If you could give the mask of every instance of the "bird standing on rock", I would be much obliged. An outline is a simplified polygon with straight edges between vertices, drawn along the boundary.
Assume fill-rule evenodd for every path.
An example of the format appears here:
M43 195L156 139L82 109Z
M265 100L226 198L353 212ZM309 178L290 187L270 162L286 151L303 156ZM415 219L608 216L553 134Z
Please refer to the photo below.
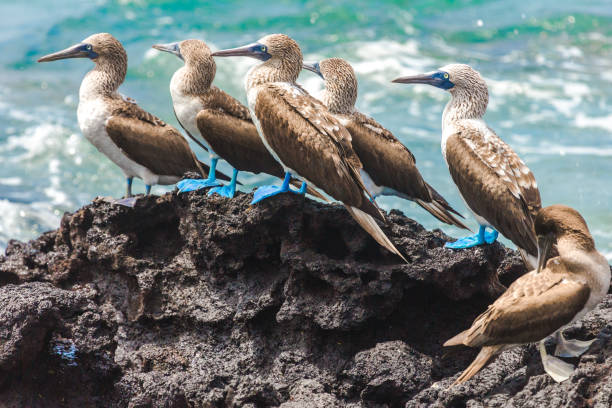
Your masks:
M282 178L284 174L282 167L270 154L263 144L251 119L248 108L231 96L212 84L216 71L216 65L209 47L202 40L190 39L179 42L153 45L155 49L173 54L185 62L185 65L177 70L172 77L170 84L170 90L177 119L188 135L199 145L211 154L211 169L207 180L183 180L178 183L179 191L192 191L202 188L213 187L207 194L217 194L230 198L235 195L238 171L247 171L255 173L265 173ZM234 167L232 179L229 185L220 186L215 177L216 164L220 157ZM310 189L308 192L325 199Z
M303 194L307 183L324 191L332 197L342 202L353 217L377 242L392 252L404 258L376 223L375 218L384 220L383 214L368 197L366 188L360 175L362 165L352 148L350 134L322 103L311 96L295 82L302 69L303 58L301 50L294 40L284 34L273 34L261 38L258 42L242 47L214 52L212 56L247 56L263 61L250 69L246 78L246 91L251 114L263 143L285 170L285 179L281 187L273 186L260 187L255 193L253 204L280 193L290 192L289 181L293 174L304 181L298 193Z
M574 366L546 353L544 341L550 334L557 334L556 356L577 357L584 353L593 341L567 340L563 337L562 330L589 312L604 298L609 288L611 276L609 263L595 248L594 241L582 216L574 209L560 205L553 205L540 210L535 218L535 227L538 243L538 267L515 281L485 312L476 318L470 328L447 341L444 346L463 345L482 348L475 360L456 380L455 384L467 381L489 362L498 353L521 344L538 342L544 369L555 381L560 382L568 378L574 370ZM559 256L550 257L550 251L554 244Z
M84 136L101 152L122 169L127 179L127 198L132 196L132 182L134 177L142 178L146 186L146 194L150 193L151 186L158 184L167 185L177 183L185 173L191 171L199 172L205 177L209 167L198 161L180 132L153 115L143 110L135 103L119 94L117 90L124 80L127 72L127 55L121 43L108 33L99 33L90 36L81 42L66 49L40 58L38 63L70 58L89 58L95 63L95 67L85 75L80 87L77 115L80 128ZM133 205L135 201L128 199L119 202L126 205Z
M451 213L459 215L435 189L425 182L417 168L414 156L392 133L372 118L361 113L355 107L358 91L358 83L354 70L348 62L340 58L331 58L312 63L304 63L304 68L318 74L325 82L325 90L321 99L330 111L352 135L352 146L363 165L362 177L372 197L380 195L395 195L415 202L442 222L462 228L469 229Z
M541 207L540 194L534 177L531 171L513 150L495 134L482 118L485 113L488 102L488 91L486 83L479 73L466 64L449 64L432 73L398 78L392 82L412 84L418 83L427 84L449 91L451 98L444 110L442 118L442 152L454 182L457 186L464 201L480 225L478 234L464 238L452 243L447 243L446 247L458 249L494 242L497 238L499 231L517 245L526 263L532 267L537 253L537 246L532 219ZM491 233L486 232L487 227L494 229Z

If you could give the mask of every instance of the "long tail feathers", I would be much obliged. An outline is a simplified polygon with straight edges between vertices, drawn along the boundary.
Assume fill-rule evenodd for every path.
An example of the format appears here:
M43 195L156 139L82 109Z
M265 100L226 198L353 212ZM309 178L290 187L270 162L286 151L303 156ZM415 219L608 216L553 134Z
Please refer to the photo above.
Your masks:
M503 345L497 345L493 346L487 346L483 347L477 356L474 360L455 381L452 385L455 385L463 383L467 381L479 372L482 368L488 364L491 360L503 347Z
M372 216L355 207L345 205L346 209L362 228L367 232L382 246L403 259L407 264L408 262L406 259L399 251L385 234Z
M441 221L450 225L454 225L460 228L469 230L469 228L449 211L443 204L437 201L427 202L416 198L415 202L435 217Z
M464 343L467 337L468 331L467 329L448 340L443 344L444 347L460 345L464 344L466 343Z

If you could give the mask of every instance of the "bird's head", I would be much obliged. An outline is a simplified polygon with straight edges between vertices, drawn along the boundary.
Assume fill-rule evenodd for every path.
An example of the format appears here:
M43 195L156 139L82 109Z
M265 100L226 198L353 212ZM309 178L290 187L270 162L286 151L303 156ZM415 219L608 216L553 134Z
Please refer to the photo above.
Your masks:
M535 217L534 224L538 245L538 272L543 268L548 259L551 248L556 244L560 254L564 250L557 245L563 240L568 243L572 248L576 248L591 251L595 249L594 242L585 220L577 211L570 207L563 205L551 205L540 210Z
M121 43L110 34L106 33L98 33L90 36L78 43L61 51L46 55L38 60L38 62L46 62L72 58L88 58L98 63L107 60L115 60L119 59L123 61L127 64L127 55Z
M261 38L256 42L241 47L217 51L211 55L218 57L243 56L254 58L261 61L268 67L277 71L279 75L275 80L279 81L294 82L297 78L302 68L303 57L299 45L291 38L284 34L271 34Z
M356 102L358 91L358 84L356 75L351 65L343 59L339 58L330 58L315 62L303 62L303 68L312 71L321 77L325 82L326 91L323 98L325 103L332 112L337 113L348 113L353 109Z
M152 48L173 54L184 61L189 70L189 73L193 74L190 82L199 82L206 90L211 85L216 73L216 65L210 49L207 44L203 41L195 39L189 39L183 41L164 44L154 44Z

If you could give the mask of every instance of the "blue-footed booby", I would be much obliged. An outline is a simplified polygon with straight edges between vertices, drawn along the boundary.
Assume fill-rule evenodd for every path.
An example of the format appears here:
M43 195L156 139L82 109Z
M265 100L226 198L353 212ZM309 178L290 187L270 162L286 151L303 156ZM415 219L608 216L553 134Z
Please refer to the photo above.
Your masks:
M212 84L216 71L216 65L210 49L204 41L192 39L179 42L153 45L153 48L173 54L184 61L184 65L175 72L170 83L170 90L177 119L190 138L210 153L211 161L211 169L207 180L183 180L178 183L179 191L189 191L212 186L208 194L217 194L231 198L235 195L238 171L246 171L257 173L265 173L281 178L285 177L283 168L272 156L263 144L251 119L248 108L231 96ZM229 185L220 186L215 177L216 164L220 157L234 167L232 179ZM309 188L308 193L326 199L317 192Z
M45 62L71 58L89 58L95 63L95 67L85 75L80 87L77 115L79 126L84 136L102 153L122 169L127 179L127 196L132 197L132 181L134 177L141 178L146 186L146 193L149 194L151 186L159 184L166 185L173 184L179 181L186 171L200 172L205 178L209 167L199 162L180 132L153 115L143 110L135 103L119 94L117 90L124 80L127 72L127 54L121 43L108 33L99 33L90 36L81 42L66 49L40 58L37 62Z
M317 74L325 81L325 89L321 98L331 113L345 126L352 136L352 146L363 165L362 177L369 192L375 197L379 195L395 195L415 202L441 221L462 228L469 229L451 213L458 214L436 190L424 181L416 165L416 161L410 150L405 146L388 130L372 118L365 115L355 108L358 92L357 78L351 64L340 58L330 58L312 63L305 62L303 67Z
M246 78L246 89L249 109L263 143L276 160L280 162L285 172L285 179L282 186L263 186L256 191L253 203L274 195L290 191L288 181L293 174L304 182L298 193L304 193L306 183L322 190L335 199L341 201L356 221L380 244L392 252L405 259L377 224L375 218L384 220L384 215L370 198L360 174L362 165L352 148L350 134L321 102L309 95L296 81L302 69L303 57L299 46L294 40L284 34L272 34L262 38L257 42L243 47L214 52L212 56L248 56L263 61L250 69Z
M538 268L517 279L483 314L476 318L470 328L447 341L444 346L463 345L482 348L475 360L456 380L455 384L467 381L489 362L498 353L521 344L538 342L544 369L557 383L567 379L572 373L574 366L546 353L544 341L549 335L556 334L557 344L555 355L563 357L577 357L584 353L593 341L567 340L562 336L563 329L581 318L595 307L605 296L609 288L611 276L609 263L596 249L591 235L585 221L577 211L567 206L555 205L540 209L535 218L535 227L538 243ZM557 256L550 256L553 244L558 252Z
M449 64L432 73L398 78L392 82L412 84L417 83L429 84L448 91L452 98L445 107L442 118L442 152L454 182L457 186L464 201L475 217L480 226L478 234L445 245L450 248L466 248L495 241L499 231L519 247L526 263L532 267L537 253L537 245L533 225L533 218L541 206L540 194L533 174L520 158L482 119L488 103L488 91L486 83L479 73L466 64ZM486 231L486 226L495 230L490 233Z

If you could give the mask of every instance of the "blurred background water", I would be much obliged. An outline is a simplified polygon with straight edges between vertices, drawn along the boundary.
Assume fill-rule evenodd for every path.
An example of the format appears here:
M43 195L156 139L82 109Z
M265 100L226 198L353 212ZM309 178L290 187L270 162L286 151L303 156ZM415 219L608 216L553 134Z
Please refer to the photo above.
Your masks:
M12 238L27 240L58 226L63 212L77 209L99 195L123 196L125 186L122 172L81 136L76 119L79 82L93 64L87 60L70 60L40 65L34 61L44 54L64 48L96 32L112 32L125 46L129 56L129 71L120 92L133 98L143 107L176 126L168 88L171 75L182 64L176 57L150 49L151 44L193 38L205 39L213 49L243 45L269 33L286 32L300 43L307 60L339 56L352 62L360 81L359 109L375 117L412 149L424 178L464 214L469 215L453 185L440 152L441 114L449 95L433 87L390 84L396 76L428 71L451 62L468 63L481 72L488 81L491 96L486 121L519 153L536 175L544 204L562 203L575 207L586 217L600 250L612 260L611 176L612 172L612 7L608 0L478 1L354 1L195 2L163 0L101 0L97 1L37 0L18 2L4 0L0 2L0 23L3 28L0 49L0 250ZM218 60L216 84L244 102L243 76L255 61L239 58ZM441 224L410 202L384 196L379 202L384 209L398 208L430 229L438 227L455 236L462 232ZM323 87L317 77L305 71L299 81L315 94ZM270 182L266 177L243 173L243 184ZM152 191L158 195L171 189L157 186ZM135 192L145 191L141 181L136 181ZM196 153L207 161L207 156L194 145Z

